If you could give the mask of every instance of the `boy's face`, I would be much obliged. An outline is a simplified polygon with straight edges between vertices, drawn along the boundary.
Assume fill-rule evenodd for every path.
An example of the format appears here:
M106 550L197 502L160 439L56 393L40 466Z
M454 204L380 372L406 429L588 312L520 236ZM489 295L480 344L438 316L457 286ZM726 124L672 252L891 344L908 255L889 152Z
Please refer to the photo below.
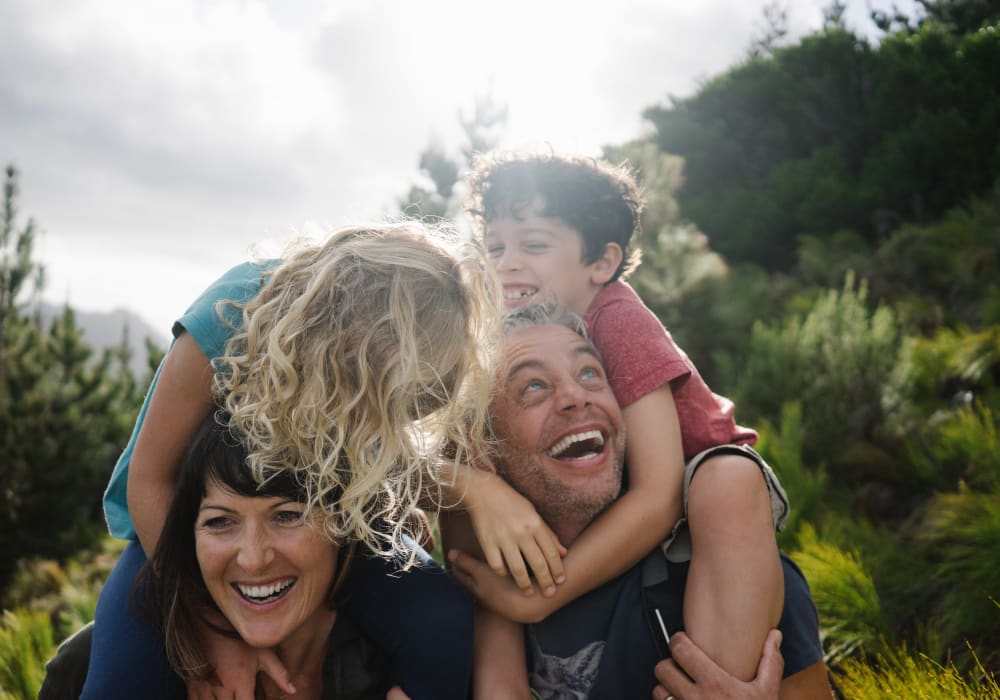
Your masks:
M487 222L484 243L490 263L497 272L503 287L505 309L554 299L569 310L583 315L607 279L602 273L600 263L584 264L583 259L583 241L580 233L557 217L544 217L537 213L544 208L544 202L539 196L531 204L512 215L496 218Z

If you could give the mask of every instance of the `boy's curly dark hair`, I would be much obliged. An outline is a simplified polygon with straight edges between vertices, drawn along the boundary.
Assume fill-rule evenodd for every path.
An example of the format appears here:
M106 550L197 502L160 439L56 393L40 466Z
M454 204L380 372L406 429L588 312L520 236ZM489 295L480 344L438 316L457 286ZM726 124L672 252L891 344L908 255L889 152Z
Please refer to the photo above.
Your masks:
M482 238L490 221L503 216L517 216L537 198L541 198L544 207L536 213L541 216L558 218L581 234L583 246L584 264L590 264L600 257L607 243L616 243L622 248L623 258L611 281L627 275L640 263L640 250L631 248L633 237L640 231L640 214L644 205L644 196L628 168L592 158L551 153L529 153L513 151L493 152L477 157L466 179L468 197L465 208L475 221L477 237Z

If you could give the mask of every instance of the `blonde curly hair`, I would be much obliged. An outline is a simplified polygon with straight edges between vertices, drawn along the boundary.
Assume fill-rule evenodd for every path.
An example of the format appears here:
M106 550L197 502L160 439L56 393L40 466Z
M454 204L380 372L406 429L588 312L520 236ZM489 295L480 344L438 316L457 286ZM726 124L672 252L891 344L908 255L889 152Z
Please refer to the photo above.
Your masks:
M301 246L288 252L255 298L242 308L242 325L217 360L216 388L230 416L230 426L246 438L252 475L261 483L278 472L291 470L307 494L307 506L324 510L327 534L337 542L359 541L382 555L404 555L407 565L414 559L401 540L416 509L428 494L439 504L444 462L467 463L481 452L500 329L496 285L477 247L462 243L452 231L411 222L338 230L323 243Z

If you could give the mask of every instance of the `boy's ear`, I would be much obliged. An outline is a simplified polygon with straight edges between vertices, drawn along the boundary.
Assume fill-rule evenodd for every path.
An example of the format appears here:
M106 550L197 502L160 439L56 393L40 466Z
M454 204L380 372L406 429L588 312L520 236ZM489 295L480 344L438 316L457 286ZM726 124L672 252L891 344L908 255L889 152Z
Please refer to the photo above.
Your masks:
M590 265L590 269L591 283L602 286L606 284L611 279L621 263L623 258L623 252L621 248L617 243L610 242L606 244L601 256Z

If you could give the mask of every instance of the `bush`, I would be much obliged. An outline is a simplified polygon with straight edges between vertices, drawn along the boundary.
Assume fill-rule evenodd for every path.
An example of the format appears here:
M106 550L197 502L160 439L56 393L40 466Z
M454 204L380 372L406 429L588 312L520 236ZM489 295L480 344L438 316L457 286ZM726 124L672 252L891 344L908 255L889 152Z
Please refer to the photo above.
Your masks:
M833 667L863 648L881 644L888 628L873 581L856 553L846 552L830 544L820 541L811 527L804 527L800 535L800 549L792 555L809 582L820 618L822 639L827 663Z
M736 403L744 414L749 413L757 422L777 419L783 403L793 397L801 401L804 434L803 457L807 463L836 462L854 443L871 439L882 420L882 395L898 356L899 341L894 312L883 305L870 312L865 305L867 291L863 283L855 287L853 276L849 275L841 291L831 290L821 297L804 318L792 317L779 327L757 324L753 329L746 366L736 392Z
M939 700L1000 700L1000 688L992 677L983 672L975 679L965 679L952 664L941 665L922 655L913 656L904 650L895 652L887 652L879 656L871 663L861 660L849 660L842 666L840 674L834 676L835 685L844 700L882 700L886 698L897 698Z
M44 676L44 663L54 654L55 648L49 618L45 613L23 609L4 611L0 620L0 700L30 700L36 697Z

